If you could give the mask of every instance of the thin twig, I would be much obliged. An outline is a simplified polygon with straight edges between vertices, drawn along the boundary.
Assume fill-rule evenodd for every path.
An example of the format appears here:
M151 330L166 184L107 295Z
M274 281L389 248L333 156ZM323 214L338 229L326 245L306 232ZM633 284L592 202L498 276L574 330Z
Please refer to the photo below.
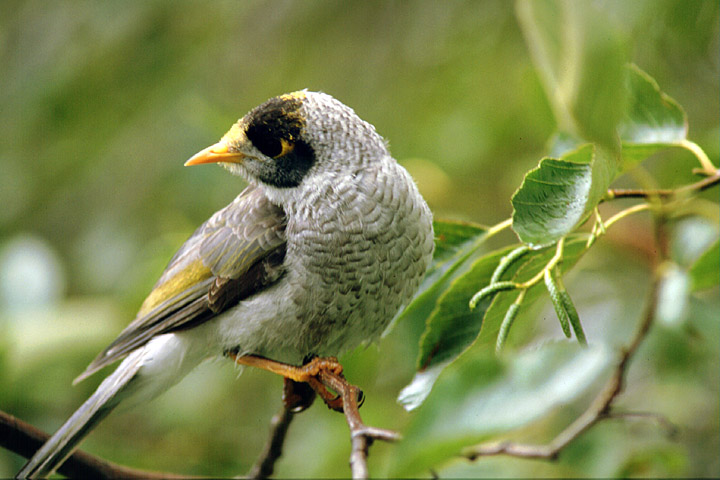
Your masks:
M271 435L261 455L258 460L248 473L247 477L251 479L260 479L269 478L273 473L275 464L282 454L282 447L289 427L294 417L294 413L289 409L284 406L273 418L271 424Z
M472 461L482 456L507 455L517 457L555 460L565 447L598 422L613 416L610 410L614 401L623 389L630 362L642 342L646 337L655 317L659 292L660 279L656 269L653 278L648 301L640 324L629 345L624 349L611 377L585 412L555 437L549 444L543 445L526 444L507 441L479 445L467 448L463 451L463 455ZM667 249L667 235L662 214L656 216L656 241L660 254L659 265L664 260Z
M655 190L633 189L612 189L608 190L607 199L628 198L665 198L674 196L686 192L700 192L712 187L720 183L720 172L716 171L714 175L709 176L695 183L675 189L659 189Z
M664 429L668 437L672 438L676 437L679 431L678 427L666 417L664 415L654 412L641 412L633 411L623 412L611 411L606 416L607 419L636 420L653 421L663 429Z
M353 479L364 479L369 478L367 460L369 448L374 440L381 440L389 442L394 442L400 439L400 434L389 430L366 426L359 415L358 403L361 392L359 388L348 383L342 376L323 369L318 376L320 381L327 387L340 394L343 401L343 409L351 434L351 448L350 463Z
M71 478L126 479L175 479L184 477L173 473L157 472L133 469L112 463L82 451L77 450L58 468L58 473ZM30 458L45 442L50 436L32 425L4 412L0 411L0 446L25 458Z
M239 355L233 351L225 353L237 363L261 368L283 376L286 379L283 398L285 408L291 411L298 411L308 407L317 393L331 410L343 411L350 429L352 446L350 462L353 478L368 478L367 459L369 448L373 440L395 441L400 438L396 432L367 426L363 423L358 411L362 393L358 387L348 383L342 373L342 367L334 357L316 357L300 367L278 362L254 355ZM280 448L284 434L280 439ZM276 458L269 460L272 464ZM334 395L332 391L340 395Z

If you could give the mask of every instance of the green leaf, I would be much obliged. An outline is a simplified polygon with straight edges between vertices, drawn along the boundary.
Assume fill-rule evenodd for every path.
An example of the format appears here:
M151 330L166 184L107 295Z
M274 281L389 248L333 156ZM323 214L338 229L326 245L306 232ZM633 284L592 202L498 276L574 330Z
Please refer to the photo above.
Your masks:
M697 291L714 287L720 284L720 242L716 241L713 245L702 254L692 266L689 272L691 280L692 290Z
M487 285L498 263L503 256L518 246L506 248L481 257L473 262L468 269L449 283L438 300L435 307L427 319L425 330L420 340L420 350L418 360L418 372L409 385L405 387L398 397L398 402L404 405L406 409L411 410L421 404L429 393L434 383L444 368L454 360L472 344L480 331L484 314L493 298L486 298L477 304L475 309L471 310L468 302L479 286Z
M513 228L520 240L534 246L548 245L569 234L597 205L617 173L615 163L603 150L590 145L586 145L565 155L559 159L547 158L542 159L539 166L526 174L522 184L512 197L513 213Z
M501 257L514 248L508 248L486 255L473 262L468 271L455 279L451 283L438 299L437 304L431 315L427 320L426 329L420 341L420 355L418 361L418 370L424 370L438 364L453 360L465 350L475 340L482 325L482 319L486 310L492 301L492 297L485 297L477 303L474 310L470 309L469 300L476 292L479 286L487 285Z
M628 106L617 127L621 143L621 164L623 171L628 169L661 150L672 147L678 147L687 137L687 117L681 106L673 99L662 91L654 79L633 63L625 66L625 87L627 92ZM558 158L567 153L578 148L584 142L579 136L559 129L549 141L549 157Z
M572 341L546 344L510 357L495 357L491 355L481 355L469 361L455 363L438 382L434 392L416 413L395 458L398 462L391 475L414 476L458 454L462 447L482 441L490 435L509 431L537 420L589 392L606 373L615 356L610 349L598 343L583 349Z
M428 273L430 273L449 260L464 246L481 236L487 233L487 228L479 225L467 222L443 220L435 220L433 224L435 237L435 249L433 261Z
M629 96L629 105L626 113L619 125L618 130L622 144L622 163L623 169L628 169L660 150L676 145L687 138L687 117L681 106L673 99L661 91L656 81L634 64L626 66L626 83Z
M425 333L421 339L417 373L410 384L399 394L398 401L410 411L420 405L426 398L443 369L475 343L476 347L492 352L491 345L494 345L505 313L516 296L517 292L505 292L483 299L472 312L467 303L480 286L488 284L495 267L503 256L517 248L516 244L486 255L476 260L464 274L457 277L443 294L427 321ZM540 271L555 253L554 247L529 252L507 269L506 276L517 282L526 281ZM578 237L570 237L565 244L562 270L570 269L585 251L585 239ZM529 289L523 304L527 308L545 291L540 284ZM501 308L497 308L499 298L505 302Z
M533 60L536 66L561 130L602 145L610 151L617 151L619 146L616 130L616 126L624 114L626 106L626 91L624 87L624 65L626 61L626 46L604 13L591 3L568 0L552 2L525 0L517 3L517 16Z

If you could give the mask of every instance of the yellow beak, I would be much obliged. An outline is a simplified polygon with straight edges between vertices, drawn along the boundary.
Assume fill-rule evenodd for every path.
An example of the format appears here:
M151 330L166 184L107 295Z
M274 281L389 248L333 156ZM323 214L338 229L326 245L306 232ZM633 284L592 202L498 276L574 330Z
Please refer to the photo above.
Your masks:
M241 163L245 157L242 153L228 151L228 145L221 141L204 149L193 156L185 162L185 166L199 165L202 164L224 162Z

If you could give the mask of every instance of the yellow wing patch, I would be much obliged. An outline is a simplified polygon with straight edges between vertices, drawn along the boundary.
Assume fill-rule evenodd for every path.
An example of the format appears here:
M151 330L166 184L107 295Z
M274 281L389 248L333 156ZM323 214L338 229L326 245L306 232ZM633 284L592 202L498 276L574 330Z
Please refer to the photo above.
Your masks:
M145 315L164 302L180 294L196 284L213 276L211 270L203 264L201 260L195 260L189 264L166 281L160 285L156 286L143 303L138 313L138 317Z

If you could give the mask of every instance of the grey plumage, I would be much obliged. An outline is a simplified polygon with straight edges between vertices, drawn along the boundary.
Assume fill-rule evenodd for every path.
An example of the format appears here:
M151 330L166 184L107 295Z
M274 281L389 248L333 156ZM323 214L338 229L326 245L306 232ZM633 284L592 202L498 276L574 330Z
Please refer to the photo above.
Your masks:
M155 336L183 328L208 320L227 308L218 308L213 300L233 290L235 303L258 289L251 289L243 293L243 284L250 287L254 281L253 267L277 250L284 255L285 243L285 216L283 210L270 203L259 188L251 185L244 190L231 204L217 212L190 237L173 257L153 289L158 295L151 294L146 300L138 315L105 350L99 354L75 382L80 381L146 343ZM193 270L195 275L205 275L199 280L178 289L176 279L187 274L189 269ZM166 295L164 287L169 284L174 288L172 295ZM156 301L156 297L161 297L161 301Z
M111 377L124 379L111 385L102 384L92 398L108 401L98 409L104 415L123 398L140 403L174 384L203 359L230 351L257 355L297 365L310 355L335 356L378 337L401 307L412 298L431 260L433 249L432 215L409 175L389 154L386 144L371 125L359 119L353 110L326 94L302 91L270 99L240 119L218 144L202 152L187 163L219 162L233 173L243 175L251 184L236 200L201 226L175 255L135 319L108 348L97 357L79 379L129 354ZM43 476L53 471L98 420L85 414L72 416L20 472L21 476ZM92 397L79 411L91 411Z

